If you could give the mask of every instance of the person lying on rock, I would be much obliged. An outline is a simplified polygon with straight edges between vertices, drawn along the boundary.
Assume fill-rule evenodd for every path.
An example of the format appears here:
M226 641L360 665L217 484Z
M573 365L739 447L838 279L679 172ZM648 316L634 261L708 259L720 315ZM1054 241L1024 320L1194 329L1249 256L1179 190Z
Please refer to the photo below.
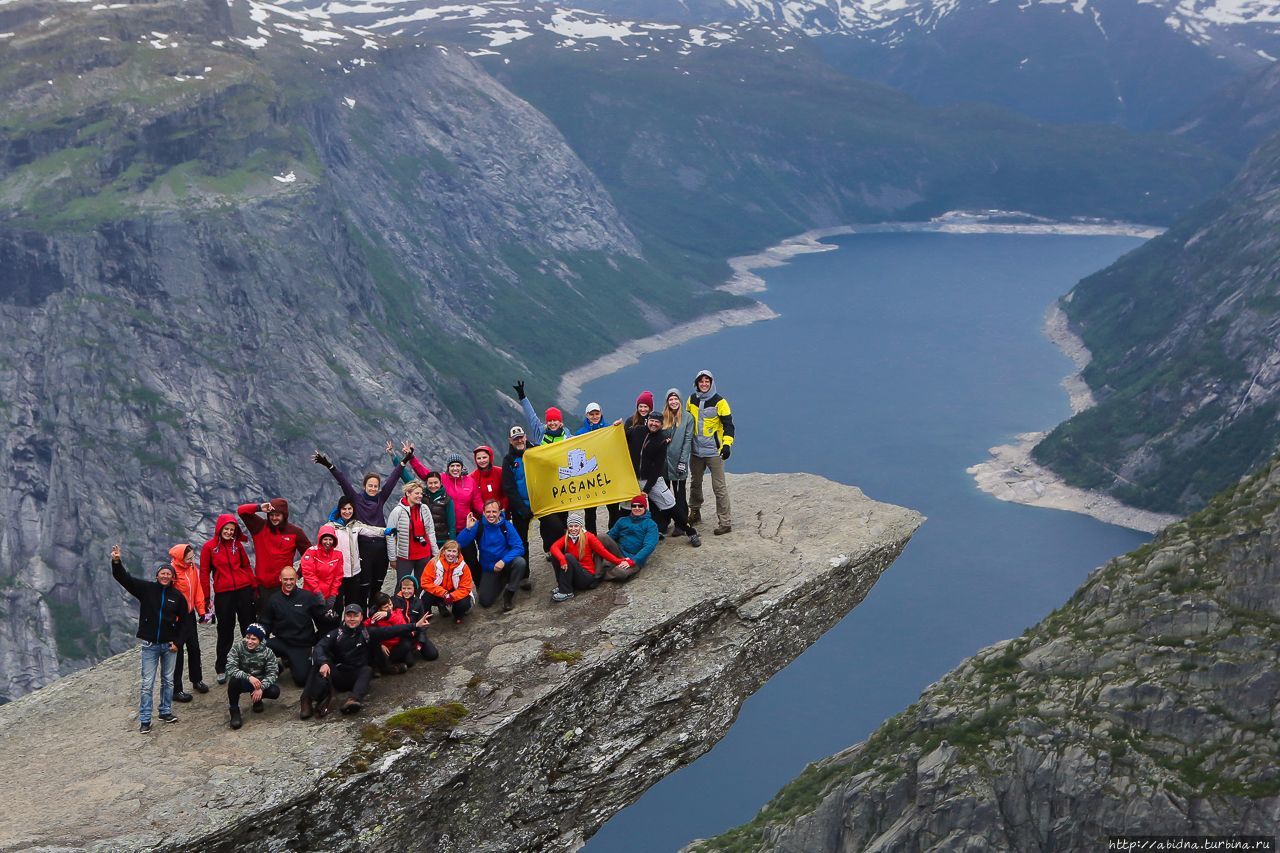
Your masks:
M306 685L311 669L311 652L318 634L333 623L328 621L326 602L313 591L299 588L296 569L290 567L280 570L280 590L272 595L265 610L261 624L270 634L266 645L289 668L293 680L298 687Z
M566 534L551 545L551 552L558 588L551 593L552 602L562 602L572 599L578 589L593 589L604 579L604 565L626 569L634 568L634 564L628 558L616 556L607 549L595 535L583 529L584 515L579 511L570 511L568 515Z
M243 722L239 704L241 695L250 693L253 711L260 714L264 709L263 699L277 699L281 695L278 682L279 668L275 653L266 644L267 631L261 624L255 623L249 626L244 635L233 644L227 658L227 689L229 709L229 726L234 730L241 728Z
M412 637L391 636L381 641L371 653L371 662L382 675L405 673L410 665L413 648ZM404 610L394 606L392 597L379 592L375 597L373 610L363 624L367 627L394 627L411 625Z
M435 607L453 616L455 624L460 624L465 616L471 610L474 601L473 582L470 569L462 556L460 544L455 540L449 540L442 545L440 555L429 563L422 573L422 600L426 610Z
M348 690L352 693L340 710L345 714L357 713L362 707L369 691L372 674L372 655L381 642L394 636L408 637L415 627L424 628L428 625L425 615L417 624L367 628L363 623L363 610L358 604L349 604L344 609L341 626L327 633L313 648L313 668L301 698L300 719L309 719L314 715L322 717L329 712L335 692Z
M631 499L629 515L621 517L601 540L602 544L616 556L627 557L631 564L628 568L616 567L606 571L605 579L623 581L635 575L643 566L658 544L659 532L657 525L648 513L648 498L643 492Z
M426 594L419 589L417 580L410 575L406 575L401 581L397 594L392 597L392 606L402 613L406 623L416 623L425 615L430 615L430 608L426 602ZM427 628L416 628L410 639L413 650L422 660L433 661L439 658L439 652L429 638ZM412 665L412 656L406 661ZM431 570L429 565L424 573Z
M475 542L478 549L478 559L481 569L478 596L479 605L484 608L490 607L502 592L504 612L512 609L515 592L527 575L528 563L524 556L524 545L515 525L504 517L495 498L485 502L482 519L477 520L473 514L468 515L465 529L457 541L463 548Z
M151 729L153 694L157 671L161 672L161 695L158 717L162 722L173 723L178 719L172 714L173 684L177 647L183 617L189 610L187 600L174 588L174 570L168 563L157 568L155 581L147 581L131 576L123 566L119 544L111 548L111 567L113 578L131 595L139 601L137 637L142 641L140 650L141 670L139 712L140 733L149 733Z

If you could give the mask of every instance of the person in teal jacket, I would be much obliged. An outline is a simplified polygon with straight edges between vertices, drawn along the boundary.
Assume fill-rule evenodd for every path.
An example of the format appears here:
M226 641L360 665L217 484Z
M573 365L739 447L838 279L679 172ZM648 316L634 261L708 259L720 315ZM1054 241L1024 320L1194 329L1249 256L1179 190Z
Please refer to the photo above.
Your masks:
M602 544L616 556L629 558L635 564L631 568L612 567L606 572L605 578L609 580L627 580L640 570L659 542L658 527L648 512L648 498L643 492L633 498L630 503L630 514L619 519L601 539Z

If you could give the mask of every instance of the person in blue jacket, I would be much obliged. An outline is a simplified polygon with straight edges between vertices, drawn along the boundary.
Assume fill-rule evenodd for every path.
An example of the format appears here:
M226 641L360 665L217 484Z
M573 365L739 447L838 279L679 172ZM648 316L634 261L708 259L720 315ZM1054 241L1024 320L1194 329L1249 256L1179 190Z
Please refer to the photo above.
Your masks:
M514 594L528 573L528 564L524 554L524 545L514 525L503 516L499 501L490 498L484 505L482 518L478 520L472 512L468 514L465 527L456 539L460 547L465 548L476 542L481 570L478 588L478 601L481 607L488 608L495 602L501 590L503 601L503 612L513 609Z
M142 580L129 574L123 566L120 545L114 545L111 550L111 567L113 578L131 595L139 601L138 627L136 635L140 640L141 684L138 716L141 733L145 734L151 731L153 694L157 670L161 675L161 694L158 717L162 722L175 723L178 719L172 713L177 645L181 620L190 610L185 598L173 585L175 574L169 563L157 569L155 581Z
M658 544L659 534L657 525L648 512L648 498L643 492L631 499L630 514L619 519L601 539L602 544L617 556L629 558L634 565L628 568L612 567L604 574L607 580L627 580L639 571Z

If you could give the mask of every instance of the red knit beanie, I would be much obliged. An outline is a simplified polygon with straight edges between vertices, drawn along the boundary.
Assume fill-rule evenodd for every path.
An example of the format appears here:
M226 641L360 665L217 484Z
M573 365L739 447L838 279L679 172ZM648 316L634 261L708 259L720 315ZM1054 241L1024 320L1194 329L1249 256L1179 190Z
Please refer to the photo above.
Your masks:
M633 504L639 503L644 505L647 509L648 503L647 495L645 493L641 493L636 496L632 498L630 503Z
M647 405L651 409L653 408L654 398L652 392L648 391L644 391L636 398L636 404L637 408L642 404Z
M563 418L561 410L558 408L553 406L546 409L545 416L545 421L549 422L553 420L563 422Z

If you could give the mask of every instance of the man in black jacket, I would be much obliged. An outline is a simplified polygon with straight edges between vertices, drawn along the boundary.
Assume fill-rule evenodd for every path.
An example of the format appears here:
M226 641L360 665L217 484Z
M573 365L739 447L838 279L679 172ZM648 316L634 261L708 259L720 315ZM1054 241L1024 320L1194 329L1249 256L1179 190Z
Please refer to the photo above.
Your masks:
M180 622L189 609L185 597L173 587L174 571L168 563L157 569L155 581L146 581L129 575L122 564L120 545L114 545L111 551L111 565L113 578L140 603L137 636L141 641L141 685L138 717L141 733L149 733L151 728L153 693L156 674L160 669L162 686L158 717L165 723L178 722L172 711L175 663Z
M353 714L360 710L368 693L372 674L372 654L379 651L378 646L382 641L394 637L408 638L415 628L425 628L429 621L425 614L417 623L382 627L364 627L363 610L358 604L348 604L343 612L343 624L322 637L312 650L313 668L300 701L300 718L309 719L313 713L322 717L328 713L333 693L350 689L351 695L341 708L343 714ZM319 706L313 704L320 699Z
M325 626L334 624L326 616L326 603L315 592L297 588L297 572L290 566L280 572L280 590L273 593L264 609L262 623L271 636L266 645L287 664L296 685L300 687L306 685L311 669L311 652L318 634Z

